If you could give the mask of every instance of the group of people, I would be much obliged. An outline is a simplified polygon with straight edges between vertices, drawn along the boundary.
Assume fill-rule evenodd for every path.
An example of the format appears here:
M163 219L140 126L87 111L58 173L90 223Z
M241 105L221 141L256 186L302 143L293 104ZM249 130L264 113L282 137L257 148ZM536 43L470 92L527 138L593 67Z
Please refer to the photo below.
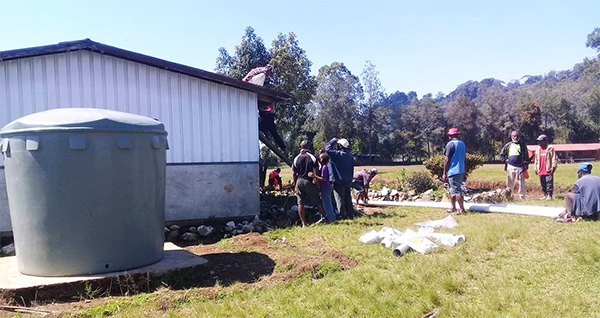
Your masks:
M307 226L305 211L305 204L317 207L322 217L318 222L326 221L330 223L338 219L352 219L356 215L352 200L351 191L352 187L357 193L357 205L361 199L366 202L369 186L373 178L377 173L377 169L354 171L354 159L350 151L350 144L347 139L332 138L327 144L325 149L320 151L318 159L310 151L311 145L306 139L300 143L300 153L294 158L292 168L299 213L300 219L303 227ZM333 206L332 193L337 207L337 213Z
M535 175L538 175L543 194L542 199L552 200L554 191L554 176L559 162L554 149L548 142L547 136L543 134L537 138L538 147L531 157L525 144L521 139L518 131L512 131L511 136L511 141L504 145L500 153L500 157L505 163L505 170L507 174L507 188L512 192L515 183L519 184L519 197L524 200L526 196L526 186L525 181L528 177L528 165L533 162ZM588 161L580 164L577 171L578 179L575 183L572 191L565 195L566 209L558 216L572 222L581 218L598 220L600 210L600 177L591 174L592 166ZM445 157L442 181L447 182L452 206L447 212L458 214L465 213L462 183L466 180L465 170L466 150L466 145L460 138L460 134L457 128L450 128L447 134L450 139L445 148ZM456 210L456 202L460 206Z

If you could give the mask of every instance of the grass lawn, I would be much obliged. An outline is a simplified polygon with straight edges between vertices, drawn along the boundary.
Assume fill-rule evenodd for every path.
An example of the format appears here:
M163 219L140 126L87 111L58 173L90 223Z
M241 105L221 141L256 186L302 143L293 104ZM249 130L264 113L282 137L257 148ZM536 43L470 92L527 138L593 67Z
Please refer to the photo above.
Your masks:
M223 240L215 245L240 253L257 253L272 260L275 264L269 274L256 279L255 283L242 282L230 284L217 282L214 286L193 286L185 290L162 288L154 292L125 297L92 299L89 303L63 307L62 317L376 317L421 317L434 310L439 310L439 317L600 317L600 222L583 222L572 224L556 223L550 218L501 214L469 213L463 216L456 216L459 226L451 230L437 231L466 234L466 241L454 247L442 247L427 255L411 252L399 259L392 257L390 250L376 244L368 245L357 241L362 233L384 226L416 230L415 222L446 217L440 209L422 208L384 208L358 219L341 221L331 225L320 225L303 229L296 227L274 230L268 233L243 235ZM504 181L505 175L502 165L486 165L473 173L471 179ZM283 262L281 256L319 259L319 264L313 264L298 275L284 280L270 280L302 267L301 263ZM571 186L576 179L576 164L560 166L556 176L556 185ZM390 167L381 165L379 178L391 180L399 176L399 169L418 170L423 166ZM236 246L246 235L258 237L267 242L264 248L253 245ZM327 255L342 255L353 260L355 267L344 268ZM290 168L282 170L283 179L291 180ZM537 179L534 174L527 182L537 186ZM524 204L547 204L540 201L528 200ZM550 205L559 205L563 202L556 198ZM286 236L285 246L280 242Z
M439 317L596 317L600 315L600 248L597 239L600 235L599 223L591 222L568 224L556 223L546 218L510 215L470 213L456 218L459 224L455 229L447 231L466 234L466 242L454 247L442 247L427 255L411 252L399 259L393 258L390 250L376 244L368 245L357 241L361 233L386 226L416 229L415 222L445 217L439 209L391 208L369 217L303 229L295 227L266 234L271 244L277 245L274 240L285 236L288 244L314 247L311 253L319 254L321 250L332 249L358 261L357 267L343 271L337 266L328 266L322 273L322 278L304 276L273 286L259 289L239 290L235 285L226 287L216 286L220 295L215 299L207 299L202 292L203 288L193 288L186 291L168 290L105 301L94 307L64 315L70 317L100 317L104 316L127 317L420 317L433 310L439 310ZM169 301L174 304L165 308L164 304Z

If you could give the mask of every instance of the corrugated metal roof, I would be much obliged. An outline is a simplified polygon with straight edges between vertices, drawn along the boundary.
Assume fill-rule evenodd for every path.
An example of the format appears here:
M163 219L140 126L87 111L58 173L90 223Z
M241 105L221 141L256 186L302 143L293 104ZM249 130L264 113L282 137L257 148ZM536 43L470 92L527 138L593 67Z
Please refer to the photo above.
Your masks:
M252 84L222 75L180 64L122 49L96 42L89 39L75 41L63 42L57 44L37 47L19 49L0 52L0 61L10 60L36 56L60 53L71 51L86 50L117 57L136 62L202 79L221 84L249 91L256 93L260 96L268 97L274 102L286 100L290 98L288 94L264 87Z
M581 151L600 150L600 143L583 143L579 144L552 144L553 148L554 146L555 151ZM529 145L527 146L530 151L534 151L537 149L538 145Z

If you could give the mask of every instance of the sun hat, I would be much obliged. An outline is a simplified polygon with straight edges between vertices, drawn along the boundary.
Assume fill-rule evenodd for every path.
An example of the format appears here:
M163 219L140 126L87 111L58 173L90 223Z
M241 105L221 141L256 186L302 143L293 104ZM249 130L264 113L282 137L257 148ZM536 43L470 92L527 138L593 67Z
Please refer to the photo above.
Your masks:
M339 144L344 148L349 148L350 145L347 139L344 138L337 140L338 144Z
M457 135L461 133L459 131L458 128L450 128L447 133L447 135L451 136L453 135Z

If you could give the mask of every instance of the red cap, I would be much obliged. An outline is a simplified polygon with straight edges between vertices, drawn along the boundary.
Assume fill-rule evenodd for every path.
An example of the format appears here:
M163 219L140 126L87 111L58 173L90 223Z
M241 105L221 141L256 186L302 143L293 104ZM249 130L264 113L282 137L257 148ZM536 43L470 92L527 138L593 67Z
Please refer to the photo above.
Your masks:
M460 134L458 128L450 128L447 133L447 135L452 136L452 135L456 135Z

